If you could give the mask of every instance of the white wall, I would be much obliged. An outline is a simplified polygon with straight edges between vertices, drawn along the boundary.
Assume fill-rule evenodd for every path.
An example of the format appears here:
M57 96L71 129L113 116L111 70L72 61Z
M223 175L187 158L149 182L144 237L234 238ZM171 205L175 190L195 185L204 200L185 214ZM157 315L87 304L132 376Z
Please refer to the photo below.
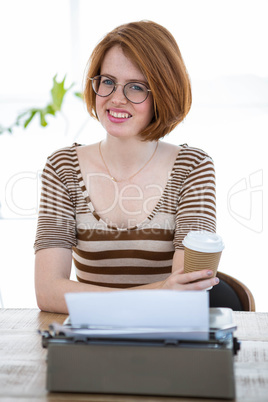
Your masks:
M206 150L214 159L217 176L218 233L222 235L226 245L221 262L221 270L237 277L248 285L254 294L258 311L268 311L268 300L266 296L266 267L267 215L265 211L267 159L264 139L268 130L268 68L267 45L268 29L266 20L268 5L267 0L189 0L157 2L136 1L130 6L124 1L103 1L97 5L90 1L45 0L1 0L0 5L0 52L1 56L0 93L0 125L9 125L20 111L31 106L44 105L48 99L53 77L57 72L60 78L67 74L67 83L77 82L76 90L80 90L85 65L92 49L105 33L121 23L144 19L153 20L167 27L177 40L192 80L193 90L193 107L186 119L166 140L177 144L186 143ZM5 307L36 307L33 286L33 248L39 192L39 174L45 162L46 156L56 149L74 142L92 143L101 139L105 135L98 124L89 118L82 103L70 94L64 106L64 117L50 118L48 128L41 129L35 120L26 131L17 128L12 135L6 134L0 136L0 201L2 205L0 225L1 247L0 288Z

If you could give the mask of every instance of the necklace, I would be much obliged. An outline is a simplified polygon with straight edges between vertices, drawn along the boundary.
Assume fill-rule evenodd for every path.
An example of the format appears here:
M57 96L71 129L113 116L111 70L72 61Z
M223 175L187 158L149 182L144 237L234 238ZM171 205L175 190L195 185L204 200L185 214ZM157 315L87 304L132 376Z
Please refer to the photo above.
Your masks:
M108 173L110 177L113 181L118 183L127 181L133 178L145 168L153 158L157 150L158 146L158 141L157 143L154 151L152 155L146 163L135 173L126 179L118 180L113 176L112 176L108 167L106 163L102 154L101 147L102 141L100 141L99 144L99 152L102 160Z

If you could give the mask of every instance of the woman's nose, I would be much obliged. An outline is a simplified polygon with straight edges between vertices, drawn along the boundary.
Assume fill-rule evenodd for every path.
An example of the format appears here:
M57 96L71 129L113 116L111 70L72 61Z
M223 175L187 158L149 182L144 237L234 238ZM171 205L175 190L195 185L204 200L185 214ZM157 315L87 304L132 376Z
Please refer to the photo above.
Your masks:
M125 104L127 103L127 99L124 94L124 89L122 85L117 85L115 89L111 95L112 95L112 102L115 104Z

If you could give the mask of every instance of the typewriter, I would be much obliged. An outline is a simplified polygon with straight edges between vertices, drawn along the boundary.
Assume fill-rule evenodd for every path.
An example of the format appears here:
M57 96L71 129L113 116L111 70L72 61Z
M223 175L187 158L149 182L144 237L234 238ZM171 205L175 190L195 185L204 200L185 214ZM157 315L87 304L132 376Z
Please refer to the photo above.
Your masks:
M233 359L240 349L240 343L234 335L236 328L233 322L232 310L227 308L209 308L209 337L205 340L196 340L191 334L191 329L187 329L187 333L172 331L155 332L145 329L141 331L128 329L116 330L104 328L93 328L89 326L72 326L71 322L67 320L63 325L51 324L48 331L42 331L42 346L47 349L47 390L51 392L72 392L110 394L153 395L162 396L220 398L231 399L235 398L234 365Z

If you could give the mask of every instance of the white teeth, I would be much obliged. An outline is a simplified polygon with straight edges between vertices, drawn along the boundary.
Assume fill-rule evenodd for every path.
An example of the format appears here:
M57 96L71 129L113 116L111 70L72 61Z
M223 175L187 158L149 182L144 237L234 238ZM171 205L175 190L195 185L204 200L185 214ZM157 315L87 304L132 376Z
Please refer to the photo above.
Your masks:
M109 114L113 116L113 117L120 118L128 118L132 116L127 113L119 113L109 110Z

